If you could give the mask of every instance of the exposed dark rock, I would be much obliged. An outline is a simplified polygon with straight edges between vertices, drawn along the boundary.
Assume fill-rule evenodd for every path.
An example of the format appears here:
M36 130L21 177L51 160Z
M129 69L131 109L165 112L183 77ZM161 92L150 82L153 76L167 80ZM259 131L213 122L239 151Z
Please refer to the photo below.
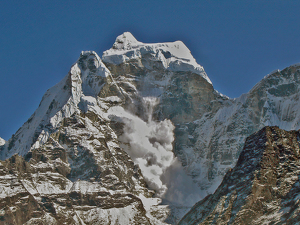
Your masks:
M179 224L294 224L299 221L299 197L296 193L299 191L300 159L299 139L300 135L300 131L285 131L276 127L266 127L247 138L242 152L235 167L227 172L221 184L214 194L208 196L193 207L184 217Z

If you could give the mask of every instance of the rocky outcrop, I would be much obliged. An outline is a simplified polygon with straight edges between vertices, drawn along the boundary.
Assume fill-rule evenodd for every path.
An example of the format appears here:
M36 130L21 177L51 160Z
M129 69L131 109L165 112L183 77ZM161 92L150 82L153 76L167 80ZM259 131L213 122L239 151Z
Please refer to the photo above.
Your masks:
M266 127L247 138L242 152L235 167L227 172L221 184L214 194L208 196L200 202L195 205L184 217L179 224L274 224L295 224L300 220L299 213L299 193L300 158L299 145L300 131L285 131L276 127Z

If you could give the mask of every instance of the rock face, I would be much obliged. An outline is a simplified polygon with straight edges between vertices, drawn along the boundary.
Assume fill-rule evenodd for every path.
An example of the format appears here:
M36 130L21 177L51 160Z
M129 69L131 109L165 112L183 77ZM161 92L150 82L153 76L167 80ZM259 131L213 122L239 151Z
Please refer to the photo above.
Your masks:
M83 52L79 59L72 67L68 75L58 84L47 91L39 107L30 119L25 123L2 149L2 157L7 159L1 162L0 172L1 176L0 192L1 204L0 224L158 224L163 223L153 216L156 209L162 214L168 210L159 210L160 206L156 206L161 199L154 198L154 191L149 190L139 167L120 146L117 133L123 130L115 121L108 118L112 115L106 112L111 106L122 107L126 98L101 60L95 52ZM159 216L164 218L164 214Z
M130 224L132 215L137 219L131 222L134 224L150 224L141 200L133 195L128 193L122 193L109 190L99 185L98 183L85 180L78 180L72 184L65 174L69 171L64 171L63 162L58 156L61 152L57 151L51 160L46 158L42 153L33 153L34 155L28 163L23 157L16 155L5 161L0 164L1 182L1 201L0 206L2 210L0 220L0 224L44 224L48 223L53 224L107 224L107 217L111 217L111 222L115 224L120 221Z
M187 49L181 42L158 44L144 44L129 36L131 41L127 41L126 33L118 38L113 48L103 53L103 60L120 86L125 90L132 88L131 97L136 99L136 94L144 96L152 95L158 98L159 102L153 112L153 119L158 120L169 119L175 124L173 151L188 173L205 193L213 193L220 183L227 170L235 165L244 144L246 137L266 126L277 126L286 130L300 129L299 99L300 79L300 65L293 65L281 71L277 70L268 75L247 93L235 99L231 99L217 92L201 66L197 65ZM134 113L140 115L138 106ZM184 54L186 61L179 56ZM127 43L122 46L118 43Z
M276 127L266 127L247 138L242 152L235 167L227 172L221 184L213 195L209 195L203 200L195 205L179 224L296 224L300 219L299 195L300 155L299 143L300 131L285 131Z
M112 48L103 53L102 60L94 51L82 52L78 60L71 68L69 73L56 85L46 92L38 108L23 126L6 142L0 139L1 179L0 190L4 190L1 195L0 221L6 224L35 224L44 221L51 224L94 224L99 220L103 224L145 224L176 223L187 210L198 201L217 188L227 170L235 165L247 136L267 125L275 125L288 130L300 128L299 101L299 65L295 65L267 76L248 93L236 99L230 99L216 91L201 65L196 63L188 48L180 41L169 43L145 44L136 40L130 33L126 32L117 38ZM27 204L28 213L22 217L22 207ZM158 205L162 200L165 205Z
M189 122L181 123L176 123L174 152L185 167L188 172L198 183L202 190L207 190L208 193L213 193L222 180L225 173L228 169L234 167L241 151L246 137L257 131L265 126L278 126L283 129L288 130L300 129L300 103L299 99L300 95L299 89L300 89L299 79L300 79L299 65L293 65L281 71L277 71L268 75L247 93L236 99L228 99L215 92L209 91L205 98L210 99L202 106L202 99L197 103L202 109L197 118Z

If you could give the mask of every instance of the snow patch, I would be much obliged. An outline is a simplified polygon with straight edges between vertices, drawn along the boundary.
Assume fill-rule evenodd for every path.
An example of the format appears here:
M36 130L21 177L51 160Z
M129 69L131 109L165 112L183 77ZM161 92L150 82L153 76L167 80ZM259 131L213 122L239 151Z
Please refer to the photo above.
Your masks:
M139 210L137 209L135 204L132 204L122 208L111 208L107 209L97 208L92 208L89 210L76 210L77 215L86 223L89 224L132 224L134 223L133 218L134 218L139 215Z
M6 141L0 137L0 147L4 145L5 145Z

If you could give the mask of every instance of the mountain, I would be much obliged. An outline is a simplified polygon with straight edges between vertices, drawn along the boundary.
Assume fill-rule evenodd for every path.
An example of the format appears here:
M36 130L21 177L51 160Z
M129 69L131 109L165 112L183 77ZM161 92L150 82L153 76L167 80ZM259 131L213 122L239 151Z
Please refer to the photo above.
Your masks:
M121 104L122 100L116 96L123 97L106 67L94 52L84 52L72 67L68 75L54 87L48 90L44 96L39 107L32 116L7 143L2 151L2 157L7 159L1 162L0 172L1 176L1 201L0 205L1 211L0 224L106 224L110 223L117 224L156 224L156 219L151 217L150 209L146 212L145 208L150 206L152 202L157 204L158 199L152 198L154 191L149 191L139 168L119 145L116 134L110 127L111 122L104 112L109 106ZM145 199L144 204L141 199Z
M228 99L220 98L211 100L207 106L207 110L198 116L200 118L189 123L183 124L175 131L181 139L175 148L177 156L189 172L198 182L202 190L208 190L208 193L213 193L220 183L226 171L234 166L242 149L246 137L257 131L265 126L278 126L283 129L288 130L292 130L299 129L300 119L299 110L300 106L299 97L299 83L300 75L299 71L300 65L293 65L281 71L277 70L268 75L247 93L235 99Z
M184 217L179 224L240 224L299 224L300 218L299 194L300 188L299 176L300 174L300 157L299 150L300 131L285 131L276 127L265 127L247 138L243 149L235 167L227 172L221 184L213 195L208 196L200 202L195 205Z
M186 46L181 42L154 44L144 44L137 42L130 33L125 33L117 38L113 48L104 53L103 60L93 51L82 52L77 62L71 67L70 71L60 82L45 93L38 108L23 126L1 148L1 210L0 221L6 224L34 224L38 223L63 224L161 224L169 216L169 221L177 221L200 197L197 187L185 173L181 165L172 152L174 137L174 126L170 119L153 120L152 114L159 101L159 97L173 74L186 73L195 74L200 79L209 81L202 67L196 63ZM185 184L189 184L191 193L181 193L181 188L185 188ZM120 57L125 61L121 64L111 64ZM185 182L179 185L170 178L173 177ZM163 64L156 61L164 58L163 53L168 57ZM176 215L170 215L169 205L176 211ZM152 68L160 67L164 74L159 73ZM163 199L169 204L158 205ZM126 43L126 48L119 43ZM142 58L135 58L138 53Z
M299 129L299 65L294 65L281 71L276 71L268 75L249 92L236 99L231 99L216 91L204 70L194 59L189 49L180 41L165 43L147 44L137 41L130 32L125 32L116 38L112 48L104 52L101 59L94 51L83 52L63 80L46 92L38 108L23 126L7 141L2 141L0 148L1 170L1 201L0 222L16 224L35 224L44 221L51 224L59 223L76 224L105 224L175 224L197 202L216 190L228 169L234 167L242 150L246 137L268 125L276 125L287 130Z

